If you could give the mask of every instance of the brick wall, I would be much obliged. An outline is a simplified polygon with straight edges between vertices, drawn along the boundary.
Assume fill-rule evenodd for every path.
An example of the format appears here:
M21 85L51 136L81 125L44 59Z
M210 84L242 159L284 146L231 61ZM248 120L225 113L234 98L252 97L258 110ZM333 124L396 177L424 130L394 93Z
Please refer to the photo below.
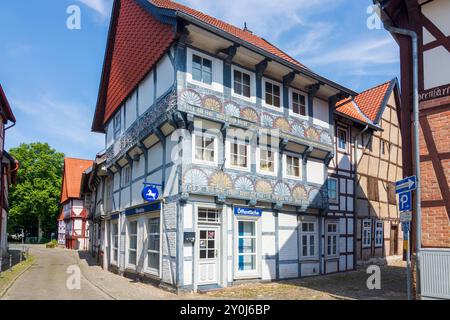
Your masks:
M420 144L421 165L422 207L422 245L425 247L450 247L450 223L449 214L446 209L445 204L445 200L450 202L446 195L450 181L450 160L448 156L450 149L450 107L442 109L438 112L432 112L437 107L442 107L450 104L450 97L443 97L445 98L435 99L421 103L421 121ZM429 132L428 139L432 138L434 142L430 146L430 141L426 141L424 133ZM440 186L438 177L444 177L444 178ZM434 156L435 163L432 162Z

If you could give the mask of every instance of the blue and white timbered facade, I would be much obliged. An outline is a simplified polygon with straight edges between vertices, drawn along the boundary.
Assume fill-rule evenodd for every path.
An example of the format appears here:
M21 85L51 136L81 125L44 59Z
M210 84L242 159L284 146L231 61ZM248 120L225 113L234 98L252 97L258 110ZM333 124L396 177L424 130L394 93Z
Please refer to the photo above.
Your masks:
M329 166L335 155L334 102L353 92L315 74L283 64L247 47L239 45L224 36L191 23L178 28L182 34L105 125L106 158L104 165L109 173L103 182L102 200L104 266L121 273L151 279L179 290L195 291L203 287L226 287L245 280L271 280L303 277L353 269L353 215L349 213L337 214L336 205L329 202ZM157 186L160 194L157 201L146 203L141 194L146 183Z

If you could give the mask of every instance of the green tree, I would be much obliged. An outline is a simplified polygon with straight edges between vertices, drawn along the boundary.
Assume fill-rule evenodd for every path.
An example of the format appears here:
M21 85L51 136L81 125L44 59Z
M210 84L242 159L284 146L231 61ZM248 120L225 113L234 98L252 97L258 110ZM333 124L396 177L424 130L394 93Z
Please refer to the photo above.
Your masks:
M17 181L16 185L12 186L9 195L10 210L9 211L9 226L10 230L20 226L26 230L31 232L34 230L38 232L38 237L42 238L43 234L47 236L52 232L56 231L56 220L59 213L59 205L64 158L64 154L59 152L52 148L46 143L37 142L28 144L23 143L19 147L10 149L10 154L19 161L20 166L17 175Z

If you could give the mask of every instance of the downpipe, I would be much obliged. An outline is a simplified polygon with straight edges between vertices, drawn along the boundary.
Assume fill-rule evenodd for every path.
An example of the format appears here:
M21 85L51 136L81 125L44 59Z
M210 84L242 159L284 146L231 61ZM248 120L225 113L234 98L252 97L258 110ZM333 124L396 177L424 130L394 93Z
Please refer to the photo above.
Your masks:
M385 24L385 29L390 32L410 37L412 46L412 63L413 85L413 121L414 143L414 154L415 174L417 178L417 185L415 201L416 215L415 225L416 233L416 286L417 296L420 296L420 260L421 240L422 236L421 225L422 216L421 211L421 187L420 164L419 141L419 103L418 58L418 38L416 32L407 29L403 29L391 26Z

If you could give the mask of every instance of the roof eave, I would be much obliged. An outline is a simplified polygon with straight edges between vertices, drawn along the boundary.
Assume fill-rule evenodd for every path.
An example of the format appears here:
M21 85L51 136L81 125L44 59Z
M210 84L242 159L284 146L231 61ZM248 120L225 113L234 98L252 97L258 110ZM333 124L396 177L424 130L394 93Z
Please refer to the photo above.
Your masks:
M364 126L370 126L368 127L377 131L383 131L383 129L379 126L375 124L367 122L365 122L356 118L350 116L346 114L339 111L335 110L335 114L336 114L352 121L360 124Z
M337 90L348 94L352 96L358 95L356 92L321 76L311 71L289 62L254 45L246 41L232 35L222 30L200 20L190 15L180 11L176 11L177 16L189 22L197 25L201 27L217 34L229 40L245 47L251 50L269 58L289 68L293 69L306 76L310 77L331 87Z

